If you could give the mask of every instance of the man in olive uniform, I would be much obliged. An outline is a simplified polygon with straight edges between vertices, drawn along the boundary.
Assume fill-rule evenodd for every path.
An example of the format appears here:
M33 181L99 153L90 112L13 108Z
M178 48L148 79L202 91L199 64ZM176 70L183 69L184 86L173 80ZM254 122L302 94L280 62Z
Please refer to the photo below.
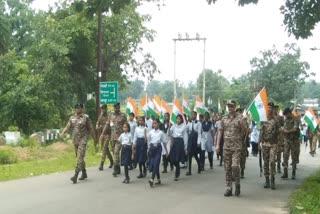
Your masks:
M276 141L277 139L277 172L280 173L281 173L281 157L284 150L284 137L283 132L280 131L284 124L284 120L283 116L280 116L279 113L279 106L277 105L275 105L274 113L275 115L275 119L277 122L278 132L277 137Z
M223 152L224 164L226 176L225 175L226 183L226 190L224 196L229 197L227 196L232 196L232 186L233 180L235 183L235 195L238 196L240 195L240 159L242 148L242 141L247 130L247 129L241 114L235 112L236 102L232 100L228 100L227 105L229 109L229 114L223 117L221 122L221 126L218 131L217 143L216 148L216 152L219 152L220 148L220 144L222 135L224 136L224 145Z
M113 159L109 149L109 146L111 131L110 129L107 129L104 134L101 142L102 150L102 155L101 162L99 168L100 171L102 171L106 157L107 156L110 162L109 168L112 168L113 166ZM96 123L96 128L98 132L98 133L102 133L104 127L107 121L108 117L107 109L107 105L103 104L101 108L101 113Z
M275 164L276 164L277 142L277 131L278 133L277 121L275 117L273 112L274 104L272 103L268 103L268 110L267 121L261 122L260 134L259 139L259 146L262 146L263 158L264 163L264 167L265 183L264 188L270 188L270 170L271 172L271 189L275 191L275 179L276 169Z
M314 130L311 130L310 126L308 126L308 134L310 145L309 143L310 147L310 153L312 157L313 157L316 152L316 149L318 138L320 135L320 129L318 124Z
M112 174L115 176L119 174L120 174L120 156L121 144L118 140L118 139L122 132L123 126L127 121L127 117L124 113L120 112L120 103L118 102L114 104L114 112L110 114L109 113L108 119L105 125L101 135L100 138L102 140L104 134L109 128L111 131L111 136L110 141L113 149L114 161L114 170Z
M243 135L242 144L242 149L240 159L240 178L244 178L244 172L246 164L246 160L248 155L248 152L247 147L248 147L247 143L249 130L248 131L248 126L246 118L242 117L243 119L243 121L247 128L247 130L244 136ZM238 113L242 116L243 112L243 109L239 108L235 111Z
M300 146L299 139L299 131L300 133L299 127L299 123L292 113L290 108L285 108L287 109L284 109L283 113L286 118L284 122L283 132L284 134L284 174L280 177L284 179L288 178L288 167L289 155L291 151L292 165L292 179L295 179L296 173L296 165L298 161L298 150L297 146Z
M91 135L96 143L96 138L94 130L92 127L91 121L89 118L89 116L83 113L83 104L76 104L75 107L75 115L71 116L66 126L61 134L62 138L66 132L71 128L73 130L72 137L72 141L74 145L76 157L77 157L77 161L75 170L75 174L71 179L71 180L74 184L77 183L78 175L81 170L82 174L79 180L83 180L87 178L87 175L85 167L86 165L84 159L86 150L88 133L89 134L91 131Z

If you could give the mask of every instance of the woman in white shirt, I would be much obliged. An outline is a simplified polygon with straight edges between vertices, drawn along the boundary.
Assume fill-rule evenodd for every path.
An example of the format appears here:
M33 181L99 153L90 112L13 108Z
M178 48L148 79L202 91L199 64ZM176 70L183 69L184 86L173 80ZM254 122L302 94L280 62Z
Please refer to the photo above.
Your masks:
M124 166L125 176L125 178L123 182L124 183L128 184L130 180L128 167L131 166L132 161L134 158L134 149L132 143L132 136L130 132L130 125L127 123L126 122L123 126L123 133L119 136L118 140L121 144L122 149L121 150L121 166Z
M164 116L164 122L165 123L161 124L160 129L164 132L167 144L167 150L170 157L170 153L171 141L169 136L170 134L170 115L169 113L165 113ZM162 155L163 169L162 173L167 173L167 168L170 162L170 166L172 172L173 169L173 164L170 160L170 158L166 156L166 152L164 148L162 148Z
M137 178L141 178L146 177L147 172L146 168L147 154L147 127L146 127L144 122L145 120L143 116L140 116L138 120L138 127L136 127L133 140L135 155L135 161L139 166L139 170L140 174L137 177ZM142 171L143 169L143 173Z
M168 157L168 153L166 147L165 137L163 132L159 129L160 123L159 119L154 119L153 122L153 128L148 134L149 155L150 161L149 160L150 172L152 173L152 177L149 181L150 187L153 187L154 183L154 179L156 175L157 176L157 180L156 184L161 184L159 169L162 151L162 145L160 144L163 144L165 151L166 149L166 154Z
M172 138L171 146L172 144L172 146L170 154L170 159L173 163L176 169L175 174L174 180L177 181L180 175L180 164L184 159L187 149L187 144L188 140L187 131L186 125L182 122L184 122L182 115L178 115L176 118L177 123L173 125L170 129L170 134Z

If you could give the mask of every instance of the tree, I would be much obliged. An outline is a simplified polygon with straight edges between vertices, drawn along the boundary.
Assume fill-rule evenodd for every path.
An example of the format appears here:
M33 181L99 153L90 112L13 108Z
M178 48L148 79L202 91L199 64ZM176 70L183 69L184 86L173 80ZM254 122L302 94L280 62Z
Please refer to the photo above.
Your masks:
M304 84L304 80L311 75L315 75L307 71L309 68L309 64L306 62L300 61L300 49L294 44L287 45L284 52L280 52L273 47L271 50L261 52L262 57L257 57L251 60L251 64L252 70L249 75L250 82L256 86L254 88L258 91L264 86L266 87L269 99L276 102L280 102L285 105L289 105L291 99L296 99L297 95L297 90Z
M320 22L320 0L286 0L285 4L280 8L281 13L285 16L283 22L289 34L293 34L297 39L301 38L305 39L312 36L312 31L315 28L316 24ZM238 0L238 5L243 6L252 3L257 4L259 0ZM218 0L207 0L208 3L211 4L215 3Z

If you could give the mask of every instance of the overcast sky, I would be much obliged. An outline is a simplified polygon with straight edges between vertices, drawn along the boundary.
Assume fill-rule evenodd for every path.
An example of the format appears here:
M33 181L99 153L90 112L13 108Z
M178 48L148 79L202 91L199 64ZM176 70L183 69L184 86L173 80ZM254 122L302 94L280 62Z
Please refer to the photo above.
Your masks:
M138 10L142 13L148 13L152 15L152 21L147 25L156 31L157 35L153 43L143 45L154 57L161 72L161 75L156 75L155 79L162 80L173 80L174 63L174 45L173 38L178 38L178 33L182 34L184 38L186 33L191 37L195 37L196 33L203 37L207 38L206 45L205 64L205 68L214 70L215 71L219 69L223 71L222 75L229 79L233 77L237 77L250 71L250 65L249 61L254 57L259 56L259 51L271 49L274 44L280 51L286 43L296 42L302 51L302 60L307 61L310 65L310 70L318 75L314 78L320 83L320 51L310 51L311 47L320 47L320 26L318 25L309 39L296 41L293 37L289 37L282 23L283 17L280 13L279 8L285 0L260 0L258 5L251 5L239 8L235 0L220 0L214 5L209 6L205 0L164 0L165 5L159 10L155 5L147 5ZM203 66L203 42L194 41L196 42L177 42L176 49L176 73L177 79L186 84L190 81L195 81L202 70ZM56 0L36 0L34 4L36 8L46 9L48 4Z

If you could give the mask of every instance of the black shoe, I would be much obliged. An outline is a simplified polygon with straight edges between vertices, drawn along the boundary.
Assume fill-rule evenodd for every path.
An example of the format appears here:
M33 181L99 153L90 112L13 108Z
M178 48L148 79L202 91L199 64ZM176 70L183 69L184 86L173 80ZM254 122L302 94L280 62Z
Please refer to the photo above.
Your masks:
M178 181L178 177L176 177L175 176L174 181Z
M273 176L271 176L271 189L273 190L277 189L275 187L275 177Z
M232 189L228 189L230 190L226 190L226 192L224 194L225 197L228 197L234 195L232 193Z
M167 169L165 169L161 172L163 173L167 173Z
M114 164L113 161L110 161L109 167L107 168L112 168Z
M295 180L296 176L296 171L294 170L292 171L292 175L291 179L294 180Z
M156 185L160 185L161 184L161 180L159 178L155 184Z
M239 196L240 194L240 184L238 184L237 186L236 184L235 195L235 196Z
M130 180L130 178L125 178L123 182L123 183L128 184L129 184Z
M192 175L192 174L189 170L186 174L186 176L188 176Z
M173 171L174 169L174 167L170 167L170 170Z
M287 179L288 177L288 173L287 169L284 169L284 174L280 177L283 179Z
M270 188L270 182L269 177L264 178L266 179L265 182L264 188Z
M82 169L82 174L80 178L79 179L79 180L83 180L87 178L87 174L85 168L83 171Z
M139 179L144 177L143 174L140 174L136 177Z
M153 179L151 179L147 182L149 182L150 187L153 187L154 183Z
M241 173L240 178L243 179L244 177L244 169L241 169Z
M104 162L102 160L98 169L101 171L103 170L103 168Z
M78 183L77 182L79 172L75 172L74 176L69 179L74 183L72 184L74 184Z

